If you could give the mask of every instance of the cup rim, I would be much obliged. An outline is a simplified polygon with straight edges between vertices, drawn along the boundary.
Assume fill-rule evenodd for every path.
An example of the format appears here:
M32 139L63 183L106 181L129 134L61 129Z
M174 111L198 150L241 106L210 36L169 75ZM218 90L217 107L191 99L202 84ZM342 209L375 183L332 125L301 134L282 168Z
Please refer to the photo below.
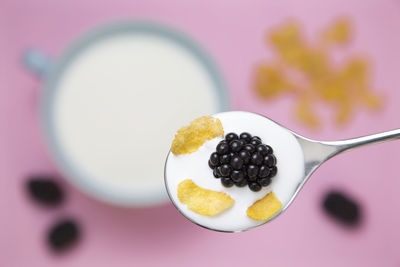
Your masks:
M82 52L91 45L105 38L123 33L145 33L152 34L166 38L178 44L195 56L204 67L217 90L218 102L218 112L229 110L229 101L227 91L224 80L215 63L204 49L196 42L185 34L175 29L157 23L146 21L132 21L121 21L103 25L85 33L69 46L55 62L52 62L51 66L44 79L44 89L40 100L39 111L42 131L44 135L45 142L49 152L58 169L69 182L88 195L94 198L110 204L121 206L134 207L153 206L167 202L169 198L165 190L165 186L150 188L146 191L142 190L123 189L119 187L111 190L109 186L102 184L97 180L93 179L79 171L63 152L60 144L57 139L53 117L53 108L55 96L60 79L68 66Z

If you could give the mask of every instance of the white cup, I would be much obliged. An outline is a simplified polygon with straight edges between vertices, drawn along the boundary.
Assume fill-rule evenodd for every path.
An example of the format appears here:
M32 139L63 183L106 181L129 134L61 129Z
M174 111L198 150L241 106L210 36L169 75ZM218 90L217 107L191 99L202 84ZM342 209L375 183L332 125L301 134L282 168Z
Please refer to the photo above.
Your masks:
M164 162L170 143L165 142L154 148L149 147L157 154L155 163L149 157L138 160L144 152L142 144L136 147L133 141L124 139L126 135L120 140L104 139L103 132L95 135L89 123L83 123L91 117L84 112L79 113L80 103L86 101L88 106L93 106L101 115L94 123L110 124L118 135L119 131L131 134L134 141L139 135L139 131L135 132L129 123L135 123L136 118L151 118L151 123L140 127L147 127L164 124L163 128L154 135L154 128L152 134L162 140L167 134L171 141L174 135L169 131L176 131L177 125L188 123L190 117L204 115L228 110L228 99L226 89L219 73L207 54L185 35L167 27L147 22L121 22L101 27L86 34L71 46L57 60L51 60L43 53L36 50L27 50L23 57L25 65L32 71L43 78L44 82L40 105L40 118L47 147L58 168L68 181L90 196L108 203L123 206L150 206L163 203L168 200L163 181ZM91 53L93 61L103 57L109 46L110 50L112 46L106 42L112 42L132 50L122 61L132 67L132 73L117 62L111 63L118 67L110 67L110 60L104 60L94 66L86 63L91 60L86 59ZM90 86L80 88L82 95L73 94L75 88L71 84L76 84L77 76L85 76L85 71L108 69L105 75L94 77L87 75L88 84L94 84L100 88L108 78L102 76L123 77L120 82L108 90L106 86L97 92ZM135 107L151 107L148 93L150 89L158 103L157 107L133 113L131 108L121 96L119 90L126 90L128 84L130 89L126 97L135 96ZM155 182L138 186L128 180L118 180L110 174L118 173L120 177L132 175L137 170L141 177L132 177L132 179L152 179L157 175ZM119 104L124 107L132 120L116 124L119 119L126 120L126 114L116 112L113 119L105 113L119 108ZM148 68L135 68L139 58L145 65L152 62L155 53L160 53L160 63ZM199 98L198 80L189 77L199 77L204 80L204 91ZM93 102L102 92L108 95L104 108L99 101ZM180 97L171 97L179 92L178 86L186 86L188 91ZM171 80L167 74L163 79L159 74L161 68L170 72ZM101 140L107 140L107 145L111 148L108 153L101 146ZM142 76L140 89L136 83L139 79L132 79L136 74ZM120 170L113 160L127 163ZM94 144L89 145L85 135L91 135ZM125 154L119 151L124 142L127 144ZM170 106L180 111L171 115ZM154 176L148 177L143 174L146 169ZM113 159L105 162L101 156L108 156ZM174 52L165 52L164 46L170 47ZM124 47L114 51L118 62L118 54ZM109 106L108 98L112 99L116 105ZM124 38L128 41L123 44L117 38ZM149 45L136 45L145 40ZM81 122L80 135L76 126ZM146 139L142 132L139 142ZM164 89L157 85L161 82L165 84ZM157 90L167 90L172 96L163 92ZM103 44L107 44L106 48L98 49ZM161 103L160 94L166 100ZM192 68L188 68L187 64L194 64ZM151 77L146 80L142 77ZM75 107L78 111L72 112Z

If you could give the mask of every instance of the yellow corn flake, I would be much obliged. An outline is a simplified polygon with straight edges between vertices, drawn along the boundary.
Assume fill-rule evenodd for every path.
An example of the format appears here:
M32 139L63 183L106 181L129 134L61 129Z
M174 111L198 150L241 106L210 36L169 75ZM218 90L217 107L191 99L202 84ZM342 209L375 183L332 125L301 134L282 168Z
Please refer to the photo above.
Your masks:
M383 100L382 97L376 95L370 92L364 92L364 93L360 95L361 100L365 106L366 106L370 109L377 109L381 108L383 104Z
M330 71L330 67L328 61L327 55L324 51L307 49L309 50L304 50L304 54L303 56L297 64L297 67L308 76L308 78L312 77L314 78L318 78L323 77L327 74L326 73Z
M298 101L297 106L295 110L295 116L296 116L298 120L312 128L316 128L320 126L320 122L314 111L312 109L310 100L307 98L303 98Z
M341 65L334 61L333 49L340 47L336 45L347 45L353 34L351 22L345 18L339 18L324 30L319 43L313 45L307 42L299 24L292 21L270 31L268 36L268 40L275 52L275 58L270 62L260 62L255 70L255 81L254 86L258 96L264 99L272 99L278 96L288 95L295 98L295 117L304 124L316 129L320 124L319 116L314 111L313 106L318 102L334 108L333 119L336 125L343 125L348 123L358 108L366 108L370 110L376 110L383 105L383 98L372 92L372 88L370 84L370 65L365 57L356 57L352 56L345 58Z
M287 81L286 77L284 77L284 74L275 67L271 65L263 64L258 67L256 71L255 83L256 90L259 95L265 98L270 98L278 95L284 92L291 90L293 86L289 83Z
M364 83L366 83L368 76L368 62L365 58L355 57L350 59L345 63L345 65L342 71L342 79L348 81L354 81L358 82L358 85L364 85Z
M293 21L289 21L278 28L272 30L269 34L268 38L269 42L273 45L275 49L282 51L286 50L290 50L294 47L302 46L303 43L302 36L299 24Z
M354 107L351 104L348 100L344 101L343 101L337 104L337 107L335 117L335 121L338 125L342 125L348 122L353 112Z
M203 116L191 122L189 126L185 126L179 129L172 143L171 150L173 154L177 155L181 154L192 153L196 151L207 141L219 136L223 137L224 133L221 121L219 119L208 116Z
M351 29L351 24L349 20L345 18L341 18L339 19L338 19L329 27L323 32L323 38L326 43L335 44L345 44L349 42L351 38L352 34Z
M282 208L282 204L280 201L273 192L271 192L261 199L257 201L251 206L247 209L247 216L255 220L267 220L273 216L275 214Z
M215 216L232 207L235 201L231 197L224 193L201 188L195 184L192 180L188 179L181 182L178 186L178 198L182 203L187 205L188 209L189 209L199 214L207 216Z

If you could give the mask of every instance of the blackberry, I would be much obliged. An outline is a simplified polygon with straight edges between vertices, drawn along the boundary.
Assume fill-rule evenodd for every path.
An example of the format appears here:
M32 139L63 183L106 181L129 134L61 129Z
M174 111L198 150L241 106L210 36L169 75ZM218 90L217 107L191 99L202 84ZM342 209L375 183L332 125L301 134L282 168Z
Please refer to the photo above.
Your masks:
M230 148L230 152L231 151L235 153L239 152L242 148L242 143L238 140L234 140L229 143Z
M221 142L217 145L216 152L220 155L221 155L229 153L229 145L225 142L226 143Z
M273 150L271 146L267 145L265 145L266 148L268 153L266 154L272 154L273 152Z
M236 183L242 181L245 177L245 175L243 171L237 170L233 170L235 171L232 171L231 175L231 179Z
M270 146L262 143L261 137L253 136L250 133L244 132L238 135L232 132L225 135L225 139L219 142L214 153L211 154L208 162L209 166L213 171L213 177L221 179L222 186L229 187L234 185L241 187L248 185L249 189L255 192L260 191L262 187L270 185L273 177L277 174L276 159Z
M226 154L221 156L219 161L220 161L221 164L229 164L231 159L231 155L230 154Z
M62 203L64 199L64 194L60 186L54 181L54 177L47 175L37 175L31 177L27 184L27 188L32 198L36 201L44 205L49 206L56 206Z
M269 151L266 145L262 144L260 144L256 146L256 151L263 156L265 156L269 154Z
M239 156L235 156L231 159L230 163L231 167L235 170L240 170L243 166L243 161Z
M250 142L250 144L251 144L256 147L257 145L261 144L261 142L259 138L257 138L253 137Z
M361 217L361 210L359 204L343 193L339 191L331 191L324 197L322 205L325 212L338 221L348 226L355 226L360 223Z
M244 150L250 153L250 154L254 152L255 151L255 147L251 144L247 144L243 147L243 151Z
M225 165L221 165L219 168L219 171L222 177L226 177L230 175L231 169L231 167L227 164L223 164Z
M212 169L216 167L218 165L214 165L210 159L208 162L209 167Z
M235 133L228 133L227 135L226 133L225 140L229 143L234 140L238 140L239 138L237 134Z
M256 152L252 154L251 157L251 163L258 166L262 164L264 159L263 159L262 155L257 152Z
M226 187L232 187L234 184L233 180L231 178L227 177L222 177L221 180L222 185Z
M269 167L265 165L261 165L259 171L258 176L261 178L269 177L268 176L270 173Z
M277 174L277 168L278 167L274 166L270 168L269 167L269 172L270 172L268 176L268 177L272 178L273 177Z
M221 175L218 170L220 170L218 168L214 168L213 170L213 174L215 178L220 178L221 176Z
M216 166L219 164L219 157L217 153L215 152L213 152L210 157L210 160L213 165Z
M48 233L48 243L54 251L60 251L68 248L78 241L80 235L80 231L77 223L70 219L65 219L67 220L62 220L58 222L52 227L50 229Z
M257 192L261 190L262 186L259 184L255 182L252 182L248 184L249 187L251 191Z
M243 150L243 146L247 144L246 141L245 141L241 139L237 140L239 141L242 147Z
M235 182L235 185L239 187L246 187L244 186L248 185L248 183L247 179L244 179L239 182Z
M250 181L255 181L257 177L259 169L256 165L249 165L247 168L247 172L246 172L248 176Z
M249 163L251 158L250 157L250 153L244 150L243 150L239 152L238 155L242 160L243 160L244 164L248 164Z
M276 159L274 155L270 154L270 155L265 156L263 160L265 165L269 166L267 167L272 167L276 165Z
M268 186L271 182L271 178L269 177L263 177L265 178L261 178L256 181L262 186Z
M247 133L248 132L244 132L240 134L240 139L246 141L244 142L249 143L251 140L251 136L252 138L251 134Z

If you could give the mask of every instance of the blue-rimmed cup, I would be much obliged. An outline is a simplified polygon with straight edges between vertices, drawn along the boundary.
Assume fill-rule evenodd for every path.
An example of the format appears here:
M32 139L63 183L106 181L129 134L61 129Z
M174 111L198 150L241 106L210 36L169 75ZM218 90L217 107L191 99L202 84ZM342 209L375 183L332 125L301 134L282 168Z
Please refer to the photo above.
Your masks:
M228 97L224 83L215 65L205 51L185 35L173 29L157 24L146 22L122 22L106 25L85 34L68 48L58 59L51 59L41 52L33 49L27 50L23 57L24 63L30 70L43 79L44 85L41 93L40 110L40 119L47 147L57 166L66 179L82 191L95 198L105 202L121 206L150 206L163 203L168 199L163 182L163 177L159 177L160 183L144 189L140 189L108 186L86 173L84 169L78 167L68 155L65 150L55 129L55 119L54 115L55 99L60 90L60 81L64 76L67 69L83 54L89 50L96 44L108 38L112 38L119 35L129 35L146 34L165 39L173 43L192 55L196 58L204 71L208 76L216 91L217 103L216 111L219 112L228 110ZM150 167L160 168L162 174L165 160L161 162L152 162ZM140 164L148 164L144 162Z

